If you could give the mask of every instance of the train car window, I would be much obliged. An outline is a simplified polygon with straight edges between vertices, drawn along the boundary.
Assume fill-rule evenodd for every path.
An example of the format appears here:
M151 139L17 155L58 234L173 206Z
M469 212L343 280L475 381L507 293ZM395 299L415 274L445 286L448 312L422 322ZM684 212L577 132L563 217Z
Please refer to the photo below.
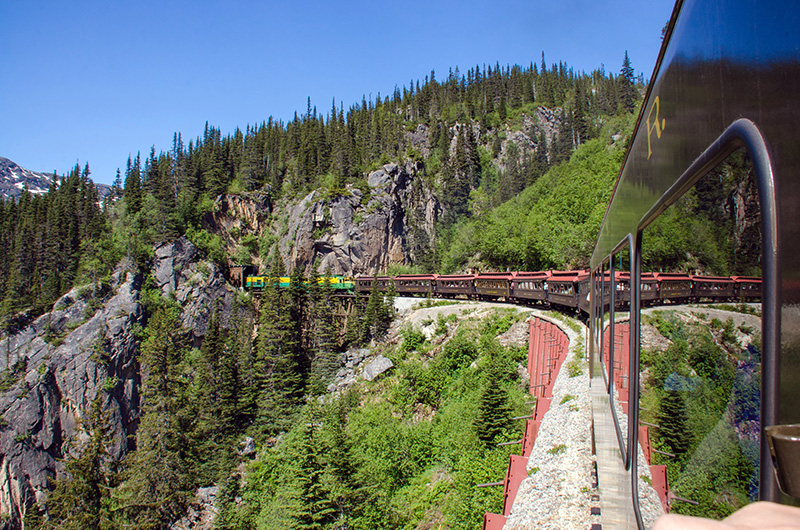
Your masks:
M629 415L630 365L631 358L630 339L630 318L627 304L630 298L625 296L627 283L623 280L630 277L630 248L626 245L616 254L611 257L603 275L603 354L608 364L606 379L611 399L610 403L623 460L627 463L629 459L629 442L630 438Z
M641 309L641 349L639 361L638 490L639 507L645 527L662 511L721 519L759 497L759 442L761 350L761 299L737 292L735 276L761 277L761 223L758 190L749 156L741 148L700 180L642 232L642 270L677 274L671 277L655 274L661 302Z

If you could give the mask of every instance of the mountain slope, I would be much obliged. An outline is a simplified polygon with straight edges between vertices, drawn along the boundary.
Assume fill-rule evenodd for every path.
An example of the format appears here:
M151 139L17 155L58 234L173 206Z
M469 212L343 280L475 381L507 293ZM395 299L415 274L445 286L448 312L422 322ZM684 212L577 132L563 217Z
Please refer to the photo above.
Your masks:
M36 172L27 169L4 157L0 157L0 195L3 199L18 198L26 186L32 194L42 194L46 193L53 181L53 174Z
M54 173L45 173L33 171L20 166L13 161L4 157L0 156L0 198L5 200L14 199L18 199L22 192L27 187L28 191L35 195L41 195L45 194L53 183L54 179ZM102 199L110 193L111 189L109 185L95 183L98 193L99 198Z

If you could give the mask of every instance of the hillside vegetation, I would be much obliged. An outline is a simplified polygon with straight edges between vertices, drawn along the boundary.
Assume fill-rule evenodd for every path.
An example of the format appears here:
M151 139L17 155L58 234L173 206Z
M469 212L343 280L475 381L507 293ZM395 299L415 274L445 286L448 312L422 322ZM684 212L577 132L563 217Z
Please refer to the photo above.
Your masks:
M378 200L393 175L387 171L371 186L368 175L389 166L414 169L402 178L424 190L430 223L415 233L415 212L393 211L397 241L415 248L414 259L392 264L394 272L568 268L585 266L629 138L642 88L626 57L619 74L574 72L565 64L471 68L464 76L456 69L440 82L434 73L388 96L320 113L313 105L287 123L271 119L225 135L209 124L201 137L187 142L176 132L171 151L130 157L110 196L99 205L87 167L71 169L47 195L0 203L0 315L7 352L3 388L27 404L29 389L61 377L72 380L65 366L56 375L50 355L75 342L70 335L113 295L123 277L138 312L121 338L138 353L124 386L117 377L103 327L86 347L96 376L97 395L54 435L32 435L30 427L8 413L0 428L10 456L41 467L25 476L54 477L46 504L30 487L16 505L0 507L11 528L63 528L164 529L186 514L197 488L220 485L218 528L475 528L486 510L498 510L502 495L474 485L502 477L510 450L496 445L519 434L509 422L525 401L517 370L525 349L501 346L496 338L518 319L512 310L474 319L468 314L427 323L433 334L408 326L391 345L384 341L392 319L392 296L373 295L347 306L326 288L317 288L316 275L327 273L314 253L287 239L290 213L310 204L347 203L354 225L383 211L402 209L404 203ZM334 395L327 388L349 354L365 346L393 361L394 372ZM270 276L293 276L289 289L268 288L257 298L230 288L219 273L232 263L254 261ZM648 247L649 264L681 268L689 263L715 270L726 264L709 231L706 248L687 258L676 246ZM256 195L269 207L245 230L236 212L222 211L222 195L243 200ZM12 352L10 339L33 327L37 316L46 315L40 355L29 368L27 345ZM125 394L133 424L129 441L108 430L111 397ZM732 216L729 210L704 211L692 197L682 206L699 226ZM87 301L83 316L60 328L52 317L75 300ZM690 221L678 216L667 220L658 233L663 243L679 237ZM329 245L330 225L310 225L309 249ZM239 451L250 437L258 455L253 461ZM303 287L303 276L310 276L312 288Z

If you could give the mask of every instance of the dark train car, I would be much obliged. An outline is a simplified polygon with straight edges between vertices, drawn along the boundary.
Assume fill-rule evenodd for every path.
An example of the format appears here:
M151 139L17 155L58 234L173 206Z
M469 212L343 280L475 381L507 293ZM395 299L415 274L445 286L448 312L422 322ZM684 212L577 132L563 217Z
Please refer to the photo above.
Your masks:
M394 278L395 291L401 296L406 295L414 296L425 295L433 295L435 283L438 276L437 274L426 274L422 275L399 275Z
M464 296L471 299L475 293L474 281L476 276L472 274L467 275L440 275L436 278L434 292L439 295L449 298L454 298L458 296Z
M733 301L735 294L735 283L731 278L727 277L699 276L692 276L694 292L694 299L697 301Z
M580 312L588 315L590 311L590 307L591 299L590 295L591 285L591 276L588 271L580 271L577 276L575 283L577 291L576 294L577 307ZM610 304L610 291L606 291L605 299L607 304ZM606 273L606 281L610 280L610 275Z
M598 300L594 300L589 338L594 447L597 455L597 481L614 495L601 495L602 525L617 528L652 528L656 514L641 473L647 465L666 483L657 493L667 511L675 504L684 515L729 514L698 507L708 502L733 510L754 499L789 502L779 491L776 476L796 474L796 461L769 451L769 427L800 424L800 342L796 309L800 299L800 245L795 244L800 230L800 164L796 134L800 112L800 4L741 0L679 0L664 34L662 48L649 85L590 260L593 275L601 275L605 265L624 253L632 264L629 350L628 411L620 411L617 382L603 371L604 323ZM662 436L657 427L646 429L640 417L653 418L653 403L669 398L665 387L653 387L649 361L641 354L643 325L639 301L642 248L659 219L720 164L730 162L746 158L750 183L758 192L761 283L753 280L744 290L761 293L761 353L735 369L761 375L750 380L749 392L726 392L730 403L706 419L709 437L694 429L692 445L675 456L683 464L663 474L665 458L650 460L639 448ZM704 457L706 448L722 449L715 425L732 425L725 411L749 408L755 411L747 431L733 428L734 440L722 462L747 461L754 474L734 489L730 470ZM693 285L688 275L672 275L657 273L661 302L689 301ZM690 236L681 250L691 253L694 242ZM698 394L694 407L710 410ZM699 481L718 473L721 480ZM742 298L742 285L731 279ZM683 401L694 392L684 391ZM686 489L671 490L679 484Z
M355 290L360 293L365 294L369 294L372 289L373 281L377 281L377 287L380 292L388 292L390 283L393 281L391 277L387 276L374 277L368 276L364 276L355 278Z
M735 299L738 301L761 301L762 280L760 277L738 276L734 276L730 278L734 281L735 287Z
M572 271L550 271L550 277L547 282L547 295L549 304L578 310L578 306L579 281L587 281L588 272L584 271L574 270Z
M694 296L694 291L692 278L690 275L682 273L667 273L659 272L653 274L658 284L658 295L662 303L685 303L690 301Z
M659 300L658 282L653 273L649 272L641 272L640 291L640 299L643 306L647 306L659 303L660 299Z
M476 276L474 282L476 296L482 299L490 299L503 298L509 300L512 294L512 282L517 273L513 272L499 272L497 273L481 273Z
M517 272L516 276L512 281L512 295L515 300L525 303L536 303L543 304L547 302L547 281L550 277L550 271L541 271L539 272Z
M653 273L647 272L641 273L640 289L641 301L643 306L653 305L659 302L658 283ZM617 307L621 309L625 309L629 308L630 302L630 271L618 272L617 280L619 286L617 290Z

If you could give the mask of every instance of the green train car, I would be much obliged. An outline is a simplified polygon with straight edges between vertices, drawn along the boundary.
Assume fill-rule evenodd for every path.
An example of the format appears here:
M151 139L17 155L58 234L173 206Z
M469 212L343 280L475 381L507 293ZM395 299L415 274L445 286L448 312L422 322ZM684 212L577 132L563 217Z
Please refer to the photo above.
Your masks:
M244 283L245 290L260 290L267 286L271 283L277 287L282 288L290 288L291 278L284 276L285 277L272 278L268 276L246 276ZM331 288L337 291L343 291L352 292L355 288L355 284L353 279L345 276L329 276L318 278L318 284L322 285L327 282ZM304 279L303 285L308 286L309 281Z

